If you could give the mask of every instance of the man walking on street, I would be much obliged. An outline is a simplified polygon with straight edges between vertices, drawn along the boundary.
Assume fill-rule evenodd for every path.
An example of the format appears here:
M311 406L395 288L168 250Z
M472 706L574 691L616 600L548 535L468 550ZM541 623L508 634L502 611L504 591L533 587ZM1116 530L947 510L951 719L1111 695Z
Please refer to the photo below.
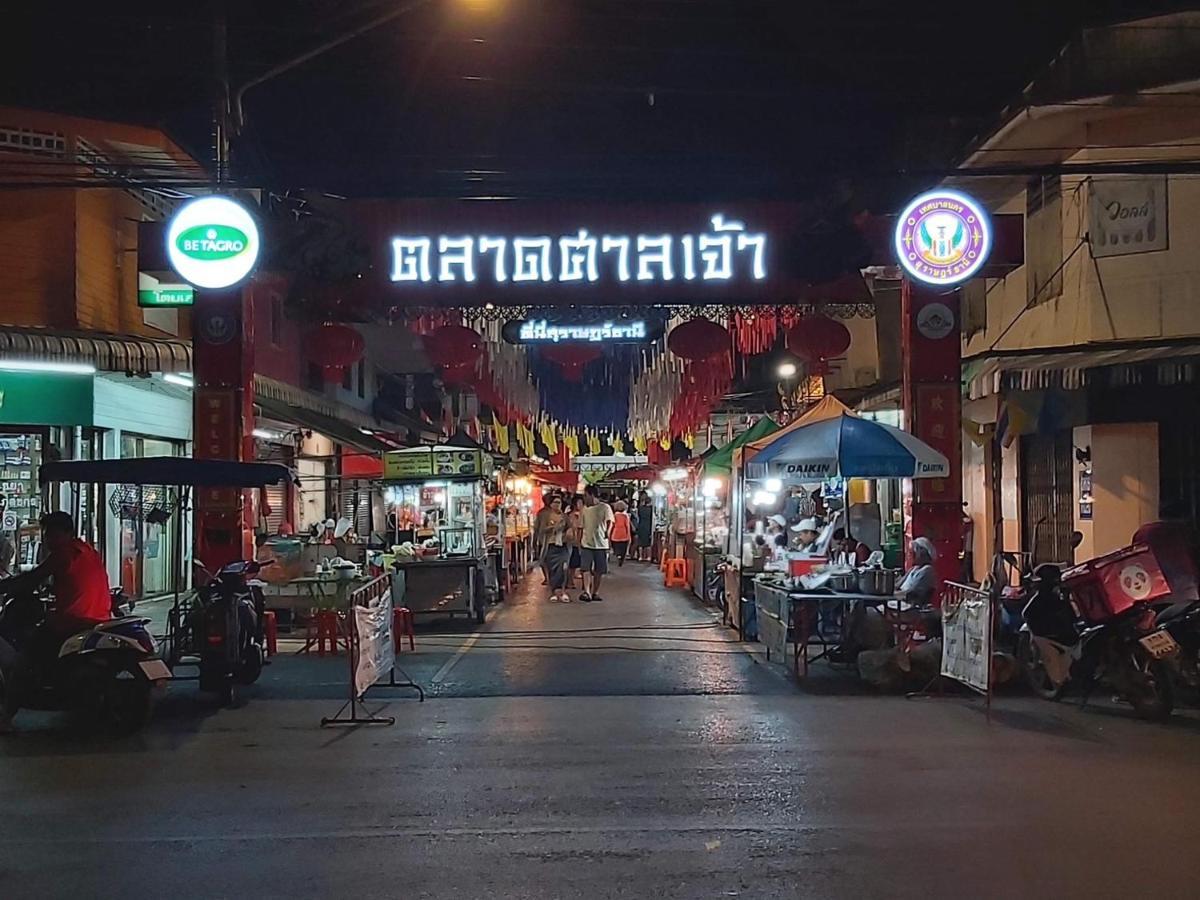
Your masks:
M607 573L608 557L614 513L609 505L599 499L597 487L589 484L585 490L585 508L582 515L581 565L583 576L583 592L580 596L581 602L602 601L599 591L603 575Z

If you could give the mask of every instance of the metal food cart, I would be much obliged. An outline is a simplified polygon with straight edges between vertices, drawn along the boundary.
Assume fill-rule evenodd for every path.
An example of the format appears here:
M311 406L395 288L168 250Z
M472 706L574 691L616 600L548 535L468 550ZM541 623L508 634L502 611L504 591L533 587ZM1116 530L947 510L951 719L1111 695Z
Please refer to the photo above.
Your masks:
M416 615L470 615L482 623L486 613L488 586L495 579L489 572L489 558L485 541L485 485L491 460L478 448L434 446L391 451L384 455L382 487L389 514L392 566L406 575L406 606Z

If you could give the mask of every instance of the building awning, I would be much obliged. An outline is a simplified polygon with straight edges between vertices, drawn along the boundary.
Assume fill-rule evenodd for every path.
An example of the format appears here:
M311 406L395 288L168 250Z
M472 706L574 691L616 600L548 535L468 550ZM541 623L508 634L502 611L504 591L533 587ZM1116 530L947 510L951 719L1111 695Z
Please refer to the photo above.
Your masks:
M269 418L319 432L337 443L372 454L381 454L388 450L395 449L395 445L376 438L373 434L364 433L358 426L339 418L332 417L302 406L297 406L256 393L255 404L263 414Z
M256 402L265 401L292 408L312 413L324 420L332 420L362 437L369 437L358 430L365 429L374 432L413 432L423 440L436 440L440 435L414 420L392 414L378 418L320 395L269 377L255 374L254 381ZM377 441L387 450L396 449L398 445ZM304 423L325 434L326 429L310 423Z
M136 374L192 372L192 352L189 342L178 340L156 339L91 332L78 332L38 328L0 327L0 357L27 359L52 362L71 362L92 364L100 371L125 372Z
M1136 383L1136 373L1129 367L1158 362L1156 384L1163 385L1191 383L1200 369L1200 342L1179 342L1151 344L1122 342L1089 346L1081 349L1041 350L963 360L963 378L967 396L973 400L1001 393L1004 389L1035 390L1056 388L1068 390L1081 389L1087 384L1087 371L1101 368L1112 369L1111 386Z

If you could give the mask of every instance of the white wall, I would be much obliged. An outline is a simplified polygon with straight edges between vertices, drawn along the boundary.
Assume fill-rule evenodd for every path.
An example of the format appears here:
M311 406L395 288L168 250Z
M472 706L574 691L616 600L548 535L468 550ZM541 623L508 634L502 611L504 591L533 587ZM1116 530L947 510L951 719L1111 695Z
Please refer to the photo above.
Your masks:
M1002 350L1071 346L1104 341L1175 338L1200 335L1200 178L1174 175L1168 179L1168 218L1169 250L1093 260L1085 245L1064 266L1062 295L1026 308L1029 298L1024 265L999 282L989 282L987 301L987 329L964 342L964 358ZM1081 178L1063 179L1062 250L1064 261L1075 250L1088 230L1088 188ZM999 213L1024 213L1026 201L1023 190L993 210ZM1073 161L1086 161L1095 157L1080 153Z
M1078 500L1079 491L1077 466L1075 492L1075 525L1085 537L1076 555L1079 560L1104 554L1128 545L1135 530L1142 524L1158 518L1159 494L1158 431L1157 423L1126 423L1080 427L1074 430L1073 439L1076 448L1091 446L1093 477L1093 519L1079 520Z
M299 513L298 530L305 531L313 524L324 522L330 512L328 482L324 479L330 468L330 464L335 447L333 441L323 435L314 432L311 437L307 437L302 440L296 466L301 485L298 491Z
M145 379L106 374L96 376L95 383L93 425L106 430L102 444L103 458L119 459L122 434L131 433L143 436L191 442L192 436L192 392L185 388L167 385L155 378ZM121 531L119 522L109 509L107 495L103 501L105 505L105 530L106 566L111 581L114 585L120 582ZM184 578L189 580L192 545L192 522L189 514L184 524ZM190 455L190 446L184 451Z
M192 440L192 400L190 391L165 384L153 378L149 379L97 376L95 383L95 393L93 422L96 427L136 433L141 435L187 441Z

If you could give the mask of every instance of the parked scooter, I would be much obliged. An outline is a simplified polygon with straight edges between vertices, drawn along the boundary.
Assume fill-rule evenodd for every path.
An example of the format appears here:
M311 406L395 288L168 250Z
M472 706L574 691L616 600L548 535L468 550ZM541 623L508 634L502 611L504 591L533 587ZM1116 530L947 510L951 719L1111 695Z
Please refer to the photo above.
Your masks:
M1146 604L1136 604L1102 622L1082 622L1062 581L1062 572L1056 564L1042 564L1033 571L1031 598L1023 611L1028 638L1020 643L1022 665L1033 690L1046 699L1059 699L1071 684L1082 686L1084 704L1098 685L1106 684L1132 705L1136 713L1144 719L1161 720L1170 716L1174 703L1171 673L1160 648L1161 639L1155 636L1154 613Z
M1160 657L1169 665L1174 681L1177 699L1191 706L1200 706L1200 601L1185 601L1166 605L1157 610L1155 619L1156 631L1161 636L1155 639Z
M197 565L210 576L208 583L198 588L198 602L192 613L192 627L198 643L200 689L217 694L223 705L231 705L235 698L235 684L250 685L260 677L265 661L263 626L265 604L260 584L253 578L270 562L251 561L232 562L213 575Z
M138 617L120 616L65 639L54 659L34 660L31 672L15 685L8 684L0 671L0 703L9 689L20 690L19 707L51 711L83 711L91 714L97 723L119 734L135 733L149 721L156 695L165 687L171 672L157 654L156 643L146 627L150 620ZM0 638L20 653L26 647L46 617L47 603L41 593L27 592L8 597L0 610Z

